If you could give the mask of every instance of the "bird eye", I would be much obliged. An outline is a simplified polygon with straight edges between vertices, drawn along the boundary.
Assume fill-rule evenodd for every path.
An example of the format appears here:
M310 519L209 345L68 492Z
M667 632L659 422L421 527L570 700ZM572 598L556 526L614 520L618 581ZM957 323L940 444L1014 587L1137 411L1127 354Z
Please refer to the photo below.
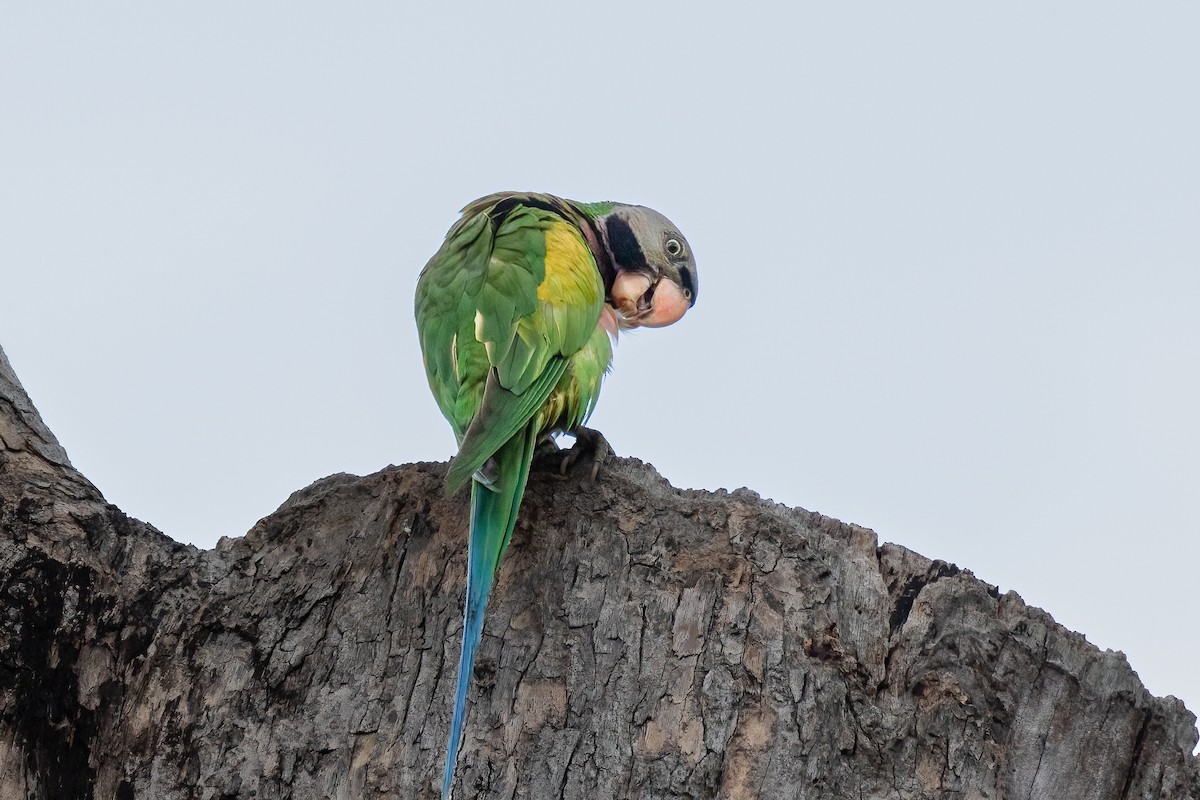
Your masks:
M671 238L666 241L665 248L667 253L672 256L678 256L682 251L682 245L677 239Z

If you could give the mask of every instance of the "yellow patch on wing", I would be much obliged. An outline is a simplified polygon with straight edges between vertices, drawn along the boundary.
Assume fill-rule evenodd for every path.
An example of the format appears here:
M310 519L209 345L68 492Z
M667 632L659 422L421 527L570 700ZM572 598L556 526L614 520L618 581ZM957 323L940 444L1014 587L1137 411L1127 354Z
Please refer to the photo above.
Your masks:
M577 297L584 302L591 302L595 296L584 298L579 295L594 283L593 274L596 270L590 251L577 229L566 222L555 222L546 230L545 237L546 252L545 259L545 277L537 291L538 299L544 302L559 302L568 297Z

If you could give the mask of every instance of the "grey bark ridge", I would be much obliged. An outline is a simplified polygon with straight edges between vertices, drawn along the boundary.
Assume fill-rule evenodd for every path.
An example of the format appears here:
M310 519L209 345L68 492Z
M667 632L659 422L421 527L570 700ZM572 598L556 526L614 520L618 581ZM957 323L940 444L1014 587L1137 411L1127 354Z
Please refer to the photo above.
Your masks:
M1195 718L1178 699L1151 697L1120 653L1099 650L1043 612L955 567L879 541L869 530L764 500L751 491L681 492L636 459L611 461L594 487L535 473L488 611L455 790L455 798L770 798L1070 800L1200 799ZM72 467L0 354L0 799L436 798L451 709L465 576L466 498L445 496L438 464L409 464L362 477L335 474L299 491L242 538L225 538L210 552L184 546L112 506Z

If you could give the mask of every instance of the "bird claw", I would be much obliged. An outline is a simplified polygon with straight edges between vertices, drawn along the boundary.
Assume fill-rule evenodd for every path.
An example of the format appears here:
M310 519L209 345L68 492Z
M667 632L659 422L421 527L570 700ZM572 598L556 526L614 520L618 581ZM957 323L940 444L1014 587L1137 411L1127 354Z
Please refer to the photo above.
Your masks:
M535 446L533 457L533 468L546 473L548 477L558 480L566 480L563 476L559 474L559 467L567 452L558 446L550 434L546 434L539 440Z
M590 486L595 484L601 466L614 452L609 442L599 431L580 426L569 432L576 440L572 448L563 453L559 466L559 474L563 476L577 463L583 462L590 457L591 467L586 483Z
M494 489L496 481L498 477L498 465L494 457L490 457L473 475L473 479L489 489Z
M591 460L591 468L585 480L588 485L595 485L600 467L613 452L612 447L600 432L589 428L578 427L567 432L577 440L570 449L561 449L549 435L539 440L534 450L534 463L536 467L549 470L549 477L558 480L567 480L569 471L577 464Z

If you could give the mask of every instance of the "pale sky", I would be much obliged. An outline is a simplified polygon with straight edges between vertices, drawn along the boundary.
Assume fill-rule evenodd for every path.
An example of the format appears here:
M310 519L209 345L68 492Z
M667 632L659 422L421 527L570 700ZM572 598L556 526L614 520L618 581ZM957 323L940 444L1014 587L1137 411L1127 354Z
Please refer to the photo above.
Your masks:
M698 255L700 302L677 327L624 337L593 421L621 453L648 461L678 487L749 487L770 498L873 528L885 540L958 565L1040 607L1102 648L1123 650L1152 693L1177 695L1200 711L1200 631L1195 608L1200 526L1200 4L724 3L326 4L7 4L0 32L0 341L47 422L78 466L116 505L178 539L209 548L221 535L239 536L297 489L333 472L371 473L391 463L449 459L454 441L425 387L411 314L415 277L465 203L491 191L518 188L652 205L679 224Z

